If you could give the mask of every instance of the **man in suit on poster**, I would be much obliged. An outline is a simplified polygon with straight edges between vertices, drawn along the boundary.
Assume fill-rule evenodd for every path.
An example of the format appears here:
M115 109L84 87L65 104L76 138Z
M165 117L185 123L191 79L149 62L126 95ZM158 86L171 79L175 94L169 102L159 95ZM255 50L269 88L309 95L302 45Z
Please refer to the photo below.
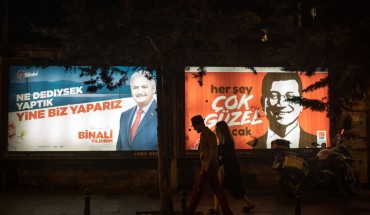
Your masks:
M116 147L117 151L146 150L158 150L158 144L157 129L158 125L157 112L157 103L153 96L156 91L156 83L150 72L144 71L138 71L133 74L130 79L130 83L131 93L137 105L121 114L119 134Z
M315 147L310 143L317 142L317 136L306 132L300 127L298 118L303 109L301 104L287 100L296 97L301 97L302 93L302 83L298 73L290 73L268 73L264 76L262 84L262 89L261 104L264 112L269 122L269 127L267 132L262 136L253 140L248 143L250 145L255 149L262 149L271 148L271 141L278 139L284 139L290 141L290 148L308 148Z

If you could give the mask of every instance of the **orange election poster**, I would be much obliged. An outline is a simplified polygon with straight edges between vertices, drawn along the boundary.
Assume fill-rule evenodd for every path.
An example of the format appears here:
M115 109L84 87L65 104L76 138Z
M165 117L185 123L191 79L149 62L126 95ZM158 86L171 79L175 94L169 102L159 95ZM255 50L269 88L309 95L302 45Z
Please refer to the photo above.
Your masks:
M283 69L276 67L256 67L257 73L243 67L206 67L206 74L203 79L203 86L199 85L198 80L193 77L193 73L197 73L197 67L190 67L190 70L185 72L185 128L186 150L197 150L199 141L199 134L191 127L191 117L199 114L203 116L206 126L214 131L216 122L223 120L227 122L234 139L236 149L270 148L269 141L278 138L292 138L292 148L299 148L310 147L309 145L302 147L301 143L294 145L294 135L301 138L307 134L314 137L316 141L313 142L329 144L329 120L326 112L318 112L302 107L298 107L294 108L292 102L283 101L293 92L291 82L282 80L273 80L281 82L271 82L273 83L281 83L281 85L275 85L278 89L271 89L271 83L268 87L268 95L262 95L262 85L265 75L269 73L275 73L277 77L282 78L288 73L293 73L298 75L302 84L300 91L310 85L328 76L326 72L316 72L314 76L308 77L302 73L281 71ZM286 128L285 136L273 128L269 129L269 125L273 126L269 119L266 109L274 105L273 99L278 101L274 110L278 115L274 118L279 118L282 124L279 128ZM297 93L293 96L301 96L306 99L315 99L320 100L328 98L328 89L326 87L307 93ZM292 112L298 108L297 123L284 123L282 119ZM253 143L258 139L261 147L256 147ZM301 133L296 132L298 124L301 130ZM265 135L269 135L266 140L260 139ZM283 110L282 106L286 106ZM274 115L273 111L270 115Z

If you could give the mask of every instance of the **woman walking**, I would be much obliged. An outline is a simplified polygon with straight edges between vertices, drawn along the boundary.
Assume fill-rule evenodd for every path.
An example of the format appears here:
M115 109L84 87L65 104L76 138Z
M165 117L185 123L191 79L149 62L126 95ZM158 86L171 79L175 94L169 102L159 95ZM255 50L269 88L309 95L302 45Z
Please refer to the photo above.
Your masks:
M223 188L228 190L235 199L239 200L243 200L244 206L242 209L243 212L248 212L256 207L248 198L243 187L241 175L236 153L235 154L234 140L231 134L229 127L225 121L219 121L216 125L215 133L218 140L218 157L219 167L218 174L219 180ZM209 209L208 214L218 214L220 210L219 209L219 204L217 199L214 195L214 208Z

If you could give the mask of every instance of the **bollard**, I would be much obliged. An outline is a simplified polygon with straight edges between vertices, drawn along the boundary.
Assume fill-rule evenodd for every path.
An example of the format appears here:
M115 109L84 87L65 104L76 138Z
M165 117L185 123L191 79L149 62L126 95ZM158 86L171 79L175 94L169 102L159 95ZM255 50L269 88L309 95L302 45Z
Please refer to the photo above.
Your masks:
M85 206L84 211L84 215L90 215L90 204L91 192L90 188L86 188L84 191Z
M186 192L183 188L180 192L181 206L181 214L184 214L182 215L186 214Z
M301 193L299 189L298 188L295 192L295 215L301 215Z

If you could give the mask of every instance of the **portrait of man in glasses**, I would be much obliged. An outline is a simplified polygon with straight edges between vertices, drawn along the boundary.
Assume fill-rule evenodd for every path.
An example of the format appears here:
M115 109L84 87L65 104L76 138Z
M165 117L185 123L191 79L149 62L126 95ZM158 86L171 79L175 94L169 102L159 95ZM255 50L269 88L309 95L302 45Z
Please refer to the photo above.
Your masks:
M269 127L267 132L262 136L248 143L256 149L262 149L271 148L271 142L277 139L284 139L290 141L290 148L310 148L315 147L310 143L317 142L317 136L306 132L300 126L298 118L304 108L296 101L291 101L295 98L298 98L302 96L302 82L298 74L294 72L287 72L285 73L267 73L264 77L262 83L262 93L261 100L262 109L266 116L269 122Z

